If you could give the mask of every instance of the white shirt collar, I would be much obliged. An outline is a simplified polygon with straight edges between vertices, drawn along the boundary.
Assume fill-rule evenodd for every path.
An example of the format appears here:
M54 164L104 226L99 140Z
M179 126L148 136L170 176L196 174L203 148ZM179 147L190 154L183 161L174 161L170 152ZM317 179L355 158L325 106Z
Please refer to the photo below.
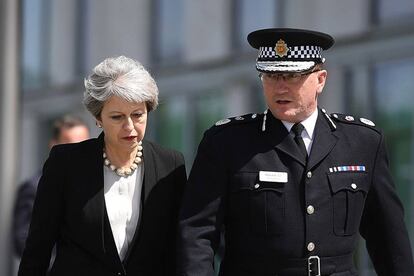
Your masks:
M318 109L316 108L314 112L307 118L303 121L301 123L304 127L306 134L309 137L307 138L313 139L313 135L316 124L317 119L318 115ZM282 122L288 131L289 133L291 129L293 127L294 123L289 122L285 121L282 121Z

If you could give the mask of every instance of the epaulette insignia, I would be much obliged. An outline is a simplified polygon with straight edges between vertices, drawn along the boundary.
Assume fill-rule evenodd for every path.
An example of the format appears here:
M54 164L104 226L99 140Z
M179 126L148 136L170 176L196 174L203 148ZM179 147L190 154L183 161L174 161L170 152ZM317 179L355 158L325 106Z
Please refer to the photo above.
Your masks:
M335 120L339 121L348 122L356 124L360 124L361 122L364 126L365 125L372 127L375 127L375 123L368 119L364 118L359 118L359 121L357 121L354 117L349 115L344 115L335 113L331 115Z
M227 118L228 119L223 119L216 122L215 125L216 126L218 126L226 124L230 122L231 122L231 120Z
M255 113L253 114L247 114L240 116L228 118L220 120L215 123L215 126L219 126L227 124L231 122L233 123L238 122L248 122L256 118L257 116L257 114Z
M364 118L360 118L360 121L365 124L373 127L375 126L375 123L368 119Z

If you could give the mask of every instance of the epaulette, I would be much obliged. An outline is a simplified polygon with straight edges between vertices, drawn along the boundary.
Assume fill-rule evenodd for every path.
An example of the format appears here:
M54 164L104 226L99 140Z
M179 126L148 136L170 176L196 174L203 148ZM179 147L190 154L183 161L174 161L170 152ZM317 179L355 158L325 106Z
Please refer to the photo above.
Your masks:
M246 114L241 116L233 117L228 118L217 121L212 128L215 128L220 127L226 125L231 125L247 123L252 121L256 120L259 115L260 114L254 113L249 113L251 114Z
M363 126L371 128L377 130L375 127L375 123L368 119L364 118L357 118L351 115L348 115L336 113L333 113L329 116L333 119L338 122Z

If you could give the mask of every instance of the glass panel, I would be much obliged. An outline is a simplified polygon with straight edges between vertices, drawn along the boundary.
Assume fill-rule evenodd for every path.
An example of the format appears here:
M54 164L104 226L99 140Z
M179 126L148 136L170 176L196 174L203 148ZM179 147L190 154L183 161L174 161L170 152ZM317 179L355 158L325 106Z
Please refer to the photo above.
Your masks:
M157 113L157 131L158 141L163 145L184 152L184 138L186 122L186 102L184 98L176 96L177 97L171 97L166 100L165 99L165 103L160 104L158 108L155 112Z
M258 29L275 27L278 11L278 0L258 0L254 1L248 0L236 0L236 6L237 10L236 19L236 25L237 33L236 44L242 48L246 49L250 48L246 40L248 33Z
M210 92L204 93L200 97L196 98L195 103L195 114L194 141L198 144L201 140L204 132L213 125L219 120L224 118L225 114L226 102L225 92L224 94L223 91L214 90Z
M378 125L384 130L387 141L391 169L399 195L403 202L406 212L406 222L409 229L409 233L413 233L414 229L414 219L411 217L414 212L414 206L413 202L414 194L414 178L412 173L414 169L414 111L412 103L414 102L414 77L414 58L402 60L380 63L374 67L374 82L376 105L378 115L376 119Z
M81 69L80 65L84 62L82 38L85 31L85 25L84 14L87 3L83 1L68 2L64 0L22 0L22 15L21 19L22 29L22 46L21 51L22 57L21 61L22 73L22 87L24 92L33 91L42 91L46 92L51 86L58 87L65 85L70 85L74 82L79 82Z
M379 0L378 7L378 13L379 21L382 22L392 22L390 21L396 19L407 18L407 20L410 16L414 15L414 1L410 0L395 0L391 1L387 0Z
M45 57L45 53L48 33L48 28L46 28L46 19L48 16L48 1L42 0L23 0L22 3L22 51L22 88L35 88L41 85L46 80L47 68L47 61Z
M174 1L166 0L157 0L155 13L155 17L153 21L156 27L154 32L155 38L155 45L156 49L154 55L155 61L165 64L177 62L182 56L183 28L182 24L183 12L183 4L181 0Z

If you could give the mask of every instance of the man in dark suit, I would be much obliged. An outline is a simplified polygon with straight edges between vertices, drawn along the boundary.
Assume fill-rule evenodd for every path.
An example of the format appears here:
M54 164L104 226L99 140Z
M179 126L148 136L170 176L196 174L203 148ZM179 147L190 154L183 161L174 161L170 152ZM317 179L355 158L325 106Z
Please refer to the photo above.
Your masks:
M324 109L318 109L317 99L324 87L328 72L323 67L322 51L331 47L335 41L331 36L318 32L294 29L266 29L253 32L247 37L250 45L259 50L256 66L260 76L268 109L262 114L252 114L221 120L206 132L200 144L189 179L181 210L178 246L178 275L195 276L213 276L213 258L220 240L220 231L225 230L225 251L220 270L220 275L307 275L311 276L328 275L344 276L357 274L353 259L359 232L366 241L367 248L378 275L414 275L414 269L410 244L403 217L403 207L396 194L390 173L383 135L371 120L338 114L329 115Z
M13 243L16 256L20 258L22 255L28 233L32 213L33 205L35 199L37 187L41 174L40 170L32 177L21 184L18 190L14 208L13 225ZM70 115L66 115L54 120L52 127L52 137L49 142L49 148L51 148L55 145L60 144L80 142L89 138L89 130L85 123L78 118Z

